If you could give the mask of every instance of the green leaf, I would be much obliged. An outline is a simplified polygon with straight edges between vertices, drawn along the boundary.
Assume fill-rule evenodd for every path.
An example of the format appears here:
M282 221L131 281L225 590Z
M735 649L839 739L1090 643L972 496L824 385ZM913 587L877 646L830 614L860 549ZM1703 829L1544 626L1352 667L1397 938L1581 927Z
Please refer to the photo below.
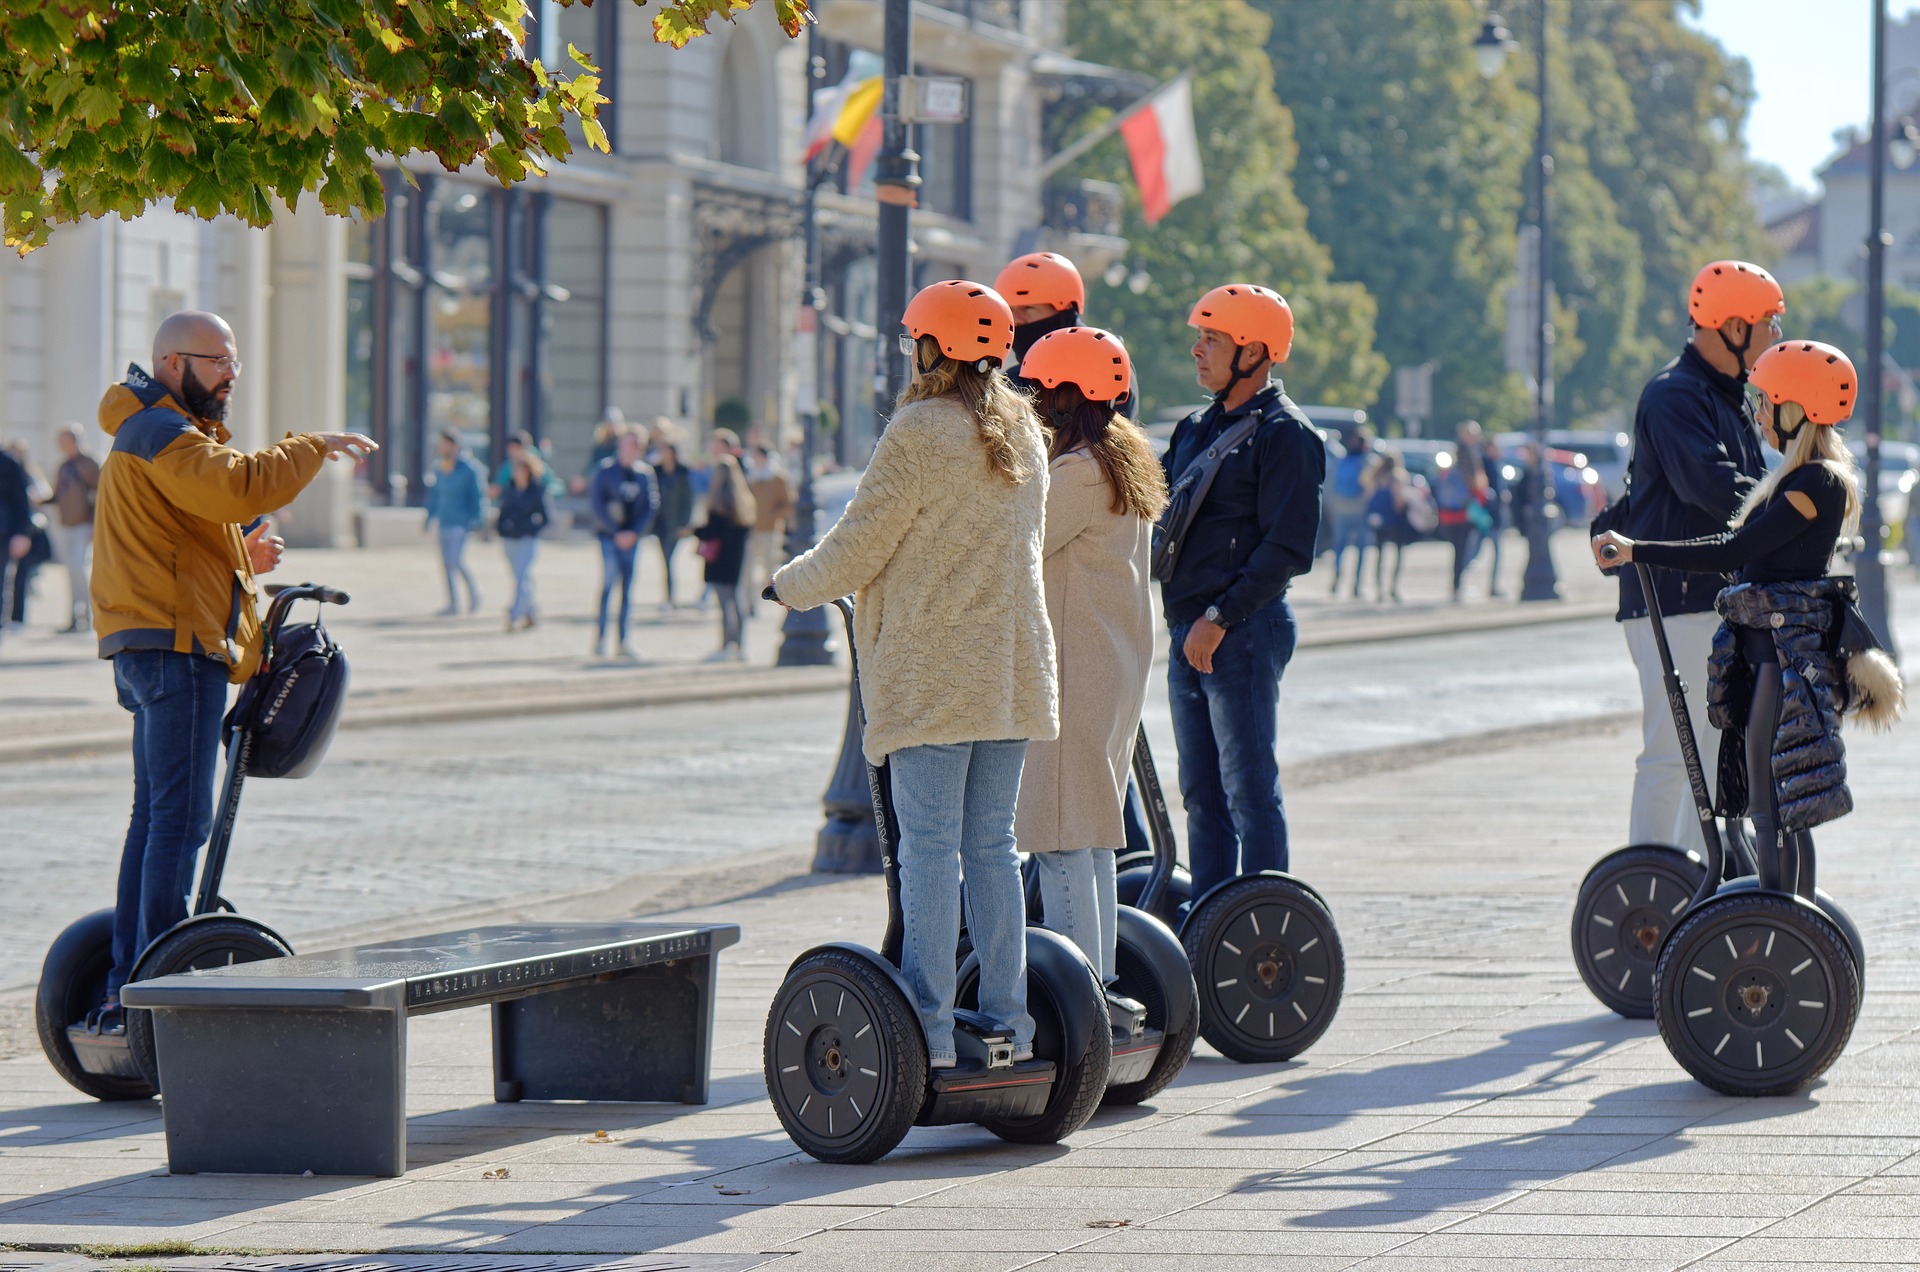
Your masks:
M330 87L332 80L328 63L310 48L293 45L281 44L273 50L273 64L285 84L307 95L322 93Z
M44 13L30 13L12 19L8 39L9 47L37 61L46 62L56 59L60 54L63 43Z
M99 128L120 118L122 107L122 97L110 87L94 84L81 90L75 102L75 113L81 121L92 128Z
M592 73L598 73L598 67L594 65L590 58L569 41L567 48L570 58L585 71Z
M610 153L610 143L604 127L595 119L582 119L581 126L584 137L591 147L603 153Z
M455 96L449 98L436 117L456 142L468 145L478 145L486 141L486 133L461 97Z
M39 168L6 137L0 135L0 195L13 196L40 189L42 180Z
M148 146L143 157L146 181L155 193L164 194L176 191L184 186L194 173L194 165L167 145L155 143Z
M274 90L260 110L259 118L263 128L288 132L303 137L311 133L319 122L319 115L310 98L292 88L283 86Z

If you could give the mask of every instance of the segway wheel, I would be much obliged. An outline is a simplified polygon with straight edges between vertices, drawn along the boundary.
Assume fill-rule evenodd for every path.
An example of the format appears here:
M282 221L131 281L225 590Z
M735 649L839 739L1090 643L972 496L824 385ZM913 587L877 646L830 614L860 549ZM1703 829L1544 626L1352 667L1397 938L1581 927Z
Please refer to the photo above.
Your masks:
M88 1096L107 1101L149 1099L156 1093L153 1087L139 1079L91 1073L82 1068L67 1033L68 1027L80 1021L104 999L107 979L112 967L112 909L92 913L67 927L49 948L37 988L35 1003L36 1028L45 1055L57 1074L67 1083Z
M282 938L257 922L236 916L223 915L184 922L158 939L142 955L132 978L139 980L293 955L293 951ZM155 1091L161 1091L151 1011L130 1009L126 1012L128 1041L135 1061Z
M1182 928L1182 938L1197 987L1200 1005L1200 1035L1225 1057L1244 1063L1271 1063L1287 1060L1307 1049L1328 1028L1337 1012L1344 984L1344 953L1331 914L1315 892L1293 879L1258 874L1217 889L1199 903Z
M1815 906L1778 893L1748 892L1716 896L1688 913L1667 940L1656 967L1656 1019L1663 1039L1676 1060L1700 1083L1724 1094L1747 1097L1780 1095L1799 1090L1830 1066L1846 1046L1859 1010L1860 988L1851 950L1839 927Z
M1866 954L1860 930L1850 914L1824 889L1815 888L1814 904L1828 916L1842 932L1854 957L1856 970L1864 996ZM1758 890L1758 880L1752 874L1723 883L1716 895L1726 895L1737 892L1750 892Z
M763 1043L764 1075L769 1096L781 1123L797 1147L820 1161L849 1164L871 1163L894 1150L914 1124L927 1093L927 1055L914 1009L890 978L867 960L837 948L806 956L790 970L770 1008Z
M1677 849L1660 845L1640 845L1620 849L1599 860L1587 873L1578 892L1572 916L1570 936L1575 965L1588 988L1602 1004L1625 1018L1648 1019L1654 1016L1653 972L1663 943L1687 909L1703 878L1705 865Z
M1146 1076L1137 1082L1109 1085L1102 1102L1107 1105L1138 1105L1169 1086L1189 1061L1199 1033L1200 1012L1197 991L1180 942L1167 927L1145 914L1122 912L1115 952L1116 992L1140 1002L1146 1009L1147 1027L1164 1032L1161 1048Z
M1081 1129L1097 1110L1107 1087L1113 1042L1104 992L1096 976L1075 949L1071 958L1047 958L1034 949L1036 942L1052 940L1071 950L1065 939L1043 929L1028 928L1028 1010L1036 1022L1034 1049L1036 1058L1054 1061L1057 1076L1045 1109L1035 1118L982 1119L980 1124L1004 1141L1031 1144L1056 1144ZM978 963L963 968L956 1000L959 1006L978 1009ZM1085 1030L1087 1042L1078 1055L1067 1055L1070 1032L1065 1024L1070 1012L1078 1020L1098 1022Z

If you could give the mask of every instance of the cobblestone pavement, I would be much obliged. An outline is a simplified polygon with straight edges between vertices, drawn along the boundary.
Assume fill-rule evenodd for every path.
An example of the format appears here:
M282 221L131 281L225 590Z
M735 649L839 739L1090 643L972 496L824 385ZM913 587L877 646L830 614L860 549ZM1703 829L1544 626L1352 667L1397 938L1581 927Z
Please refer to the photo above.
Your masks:
M1920 818L1920 730L1850 741L1859 813L1820 833L1824 884L1854 910L1870 951L1865 1008L1846 1056L1807 1094L1769 1101L1720 1098L1685 1078L1647 1022L1622 1021L1596 1006L1568 963L1566 925L1573 890L1590 861L1616 845L1633 732L1600 730L1314 785L1292 797L1297 869L1326 893L1350 957L1345 1005L1320 1044L1284 1066L1231 1065L1204 1047L1174 1087L1143 1109L1104 1112L1062 1147L1013 1147L974 1127L919 1129L882 1164L837 1169L799 1156L777 1127L759 1077L760 1030L773 988L793 955L821 938L875 936L883 898L875 879L804 878L685 913L743 924L744 942L722 956L713 1104L707 1107L492 1104L486 1014L473 1011L416 1019L411 1035L409 1173L400 1180L168 1176L156 1108L79 1101L32 1055L0 1064L0 1243L173 1242L211 1250L412 1250L490 1259L513 1252L682 1251L691 1255L784 1254L780 1268L1086 1272L1110 1269L1538 1268L1910 1265L1920 1236L1920 909L1914 902L1920 867L1904 848Z

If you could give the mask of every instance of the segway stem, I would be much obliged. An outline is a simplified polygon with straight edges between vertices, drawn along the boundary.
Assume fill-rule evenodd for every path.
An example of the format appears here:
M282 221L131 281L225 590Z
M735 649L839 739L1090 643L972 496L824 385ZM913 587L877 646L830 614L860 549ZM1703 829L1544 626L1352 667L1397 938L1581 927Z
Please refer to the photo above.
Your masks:
M1169 809L1152 757L1143 723L1138 728L1133 750L1132 765L1133 773L1147 816L1149 836L1153 852L1149 874L1134 907L1159 917L1177 864L1177 847Z
M898 822L891 791L890 768L886 763L876 766L869 763L867 767L868 782L881 854L888 906L887 924L880 951L883 957L896 967L902 966L904 942L904 921L896 850L899 842ZM851 674L851 691L863 736L866 722L860 687L859 657L854 636L854 609L851 599L841 597L832 602L840 612L847 632ZM770 583L763 594L768 599L778 601Z
M1657 650L1662 666L1664 683L1705 847L1705 871L1691 904L1698 905L1714 894L1721 883L1725 864L1725 850L1714 814L1712 794L1708 786L1685 694L1685 685L1677 671L1670 647L1650 568L1635 560L1634 565L1645 598Z

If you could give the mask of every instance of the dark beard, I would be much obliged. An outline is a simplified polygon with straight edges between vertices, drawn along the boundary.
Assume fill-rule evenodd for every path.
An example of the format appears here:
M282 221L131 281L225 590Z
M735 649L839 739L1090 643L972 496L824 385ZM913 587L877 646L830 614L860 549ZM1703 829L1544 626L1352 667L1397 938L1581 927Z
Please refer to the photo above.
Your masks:
M224 422L231 404L231 396L224 400L217 397L214 391L198 379L193 358L185 359L182 388L183 404L191 414L200 419L215 422Z

